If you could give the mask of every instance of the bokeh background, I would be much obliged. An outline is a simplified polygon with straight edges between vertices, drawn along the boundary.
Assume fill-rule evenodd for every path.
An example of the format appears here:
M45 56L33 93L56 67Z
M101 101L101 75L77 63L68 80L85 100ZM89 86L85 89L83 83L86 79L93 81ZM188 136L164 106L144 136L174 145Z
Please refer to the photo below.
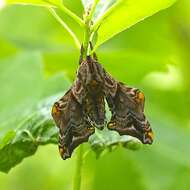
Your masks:
M144 146L141 150L133 151L122 148L118 148L110 153L105 154L97 160L92 150L85 159L82 174L82 190L109 190L113 189L148 190L190 190L190 184L190 77L190 0L180 0L171 7L152 16L121 33L100 47L97 51L99 60L113 76L131 86L141 89L146 94L146 114L150 121L155 134L155 143L151 146ZM15 5L6 7L0 10L0 109L0 136L9 128L15 128L14 122L9 125L5 125L18 110L23 112L22 107L29 106L38 102L40 97L45 96L43 90L60 92L68 86L69 81L73 81L78 64L79 52L75 47L71 38L67 33L56 21L45 8ZM58 154L57 145L40 146L35 155L26 159L7 174L0 173L0 190L71 190L75 166L76 154L68 161L62 161ZM80 1L68 1L67 6L81 16L83 9ZM55 77L57 83L60 83L60 88L56 88L47 82L51 77ZM65 15L62 15L74 29L78 36L83 35Z

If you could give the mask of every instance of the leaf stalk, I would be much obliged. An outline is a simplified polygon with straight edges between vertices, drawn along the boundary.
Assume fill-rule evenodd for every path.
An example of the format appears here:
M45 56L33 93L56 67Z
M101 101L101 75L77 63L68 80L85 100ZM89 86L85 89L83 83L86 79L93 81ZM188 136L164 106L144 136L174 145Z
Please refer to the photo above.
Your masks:
M48 9L50 12L55 18L67 31L71 36L73 39L77 48L80 49L80 45L81 46L79 41L76 35L75 34L69 27L59 16L53 8L48 8Z
M87 10L84 16L85 27L84 36L83 46L84 50L83 55L83 59L85 59L87 55L88 56L90 54L89 45L90 40L92 39L92 35L94 32L92 28L92 23L93 25L92 18L95 11L96 6L100 0L95 0L89 11Z
M81 188L81 180L82 174L83 158L83 145L81 144L78 149L76 161L75 175L74 176L73 190L80 190Z

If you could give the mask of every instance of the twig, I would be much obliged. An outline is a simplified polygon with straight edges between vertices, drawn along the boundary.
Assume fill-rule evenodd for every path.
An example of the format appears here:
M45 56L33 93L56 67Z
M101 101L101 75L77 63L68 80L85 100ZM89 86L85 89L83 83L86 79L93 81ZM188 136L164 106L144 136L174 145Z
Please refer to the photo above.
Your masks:
M77 48L80 49L80 45L81 46L79 41L75 34L74 33L65 22L61 19L53 8L48 8L48 9L50 12L62 26L66 29L73 39L75 43Z
M73 190L80 190L81 186L81 179L82 173L83 157L83 146L82 143L79 147L77 154L76 166L74 180L73 186Z

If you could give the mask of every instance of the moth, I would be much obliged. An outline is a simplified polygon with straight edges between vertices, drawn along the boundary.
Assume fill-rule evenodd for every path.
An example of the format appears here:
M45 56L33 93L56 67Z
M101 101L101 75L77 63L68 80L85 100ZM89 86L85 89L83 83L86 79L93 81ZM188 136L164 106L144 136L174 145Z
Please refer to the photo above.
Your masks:
M61 156L64 160L70 157L74 149L79 145L84 142L88 141L89 136L93 134L95 130L95 127L102 130L105 125L105 110L104 91L102 90L104 85L104 71L101 65L94 59L88 56L86 60L80 60L80 65L78 70L76 79L72 86L66 94L58 101L53 105L52 111L52 115L59 130L59 151Z
M55 102L52 108L52 116L59 130L59 152L64 160L71 157L73 150L83 142L87 142L90 136L95 132L95 128L102 130L106 124L108 129L117 131L121 135L130 135L135 137L145 144L152 144L153 140L153 133L149 123L144 114L144 100L145 102L144 94L136 88L131 88L113 78L102 66L99 62L95 53L91 56L87 56L85 60L82 59L83 55L83 48L81 48L81 57L79 62L80 64L77 73L76 79L71 87L59 101ZM105 102L106 100L112 114L111 119L107 124L106 120Z

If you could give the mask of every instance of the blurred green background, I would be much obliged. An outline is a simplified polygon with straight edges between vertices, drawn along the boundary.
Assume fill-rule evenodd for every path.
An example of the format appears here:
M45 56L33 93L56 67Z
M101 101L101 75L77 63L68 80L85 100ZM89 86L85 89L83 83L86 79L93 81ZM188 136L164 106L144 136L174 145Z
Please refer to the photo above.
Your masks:
M131 86L141 89L146 94L146 114L149 119L155 134L155 141L152 146L144 146L140 151L135 151L119 148L112 152L104 155L97 160L92 150L86 157L82 174L82 190L109 190L113 189L148 190L190 190L190 184L190 103L190 0L179 0L175 5L137 24L126 31L121 33L100 47L97 52L100 63L117 79ZM25 106L30 107L44 97L52 93L63 91L69 86L69 81L73 81L78 66L79 52L75 47L71 38L67 33L56 21L45 8L26 6L9 6L0 10L0 120L0 138L7 130L6 125L10 129L16 127L13 121L17 119L13 117L15 113L23 114ZM76 155L66 161L61 160L56 145L46 145L39 148L35 155L25 159L22 163L14 168L7 174L0 173L0 190L70 190L72 186ZM67 6L79 15L82 15L83 8L79 0L67 1ZM63 15L80 37L82 34L67 17ZM53 77L59 88L55 88L50 81Z

